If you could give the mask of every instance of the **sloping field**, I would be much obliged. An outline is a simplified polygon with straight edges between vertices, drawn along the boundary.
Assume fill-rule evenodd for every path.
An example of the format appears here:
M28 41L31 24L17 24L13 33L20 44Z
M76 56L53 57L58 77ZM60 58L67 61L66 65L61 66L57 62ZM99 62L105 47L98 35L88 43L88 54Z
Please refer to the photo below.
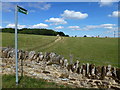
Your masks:
M35 51L39 49L40 48L42 48L48 45L49 44L54 42L57 38L58 37L50 36L34 35L22 34L19 34L18 37L18 48L21 49L31 51L31 50L35 50ZM14 47L14 41L15 43L14 39L15 40L14 38L14 34L8 33L2 33L2 46L5 47L9 47L7 46Z
M97 65L106 65L110 64L114 66L118 66L118 39L116 38L91 38L85 37L87 38L79 37L63 37L59 38L55 36L49 36L33 35L23 34L19 34L19 41L18 46L19 44L19 49L28 50L28 51L32 50L46 52L56 52L58 54L62 55L69 60L70 56L71 53L74 61L78 60L82 63L95 63ZM14 47L14 34L6 33L2 33L2 43L3 47L5 47L9 46Z

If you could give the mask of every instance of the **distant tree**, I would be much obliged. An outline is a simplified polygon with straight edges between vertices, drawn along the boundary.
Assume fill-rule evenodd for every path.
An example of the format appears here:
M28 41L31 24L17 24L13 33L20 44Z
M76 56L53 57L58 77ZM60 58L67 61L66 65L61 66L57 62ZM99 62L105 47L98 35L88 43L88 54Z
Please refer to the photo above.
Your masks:
M84 37L87 37L87 35L84 35Z
M60 36L64 36L66 35L62 32L57 32Z
M65 35L65 37L69 37L69 35Z
M32 28L24 28L22 29L18 29L18 33L25 34L29 34L42 35L55 36L59 34L60 36L64 36L69 37L69 35L66 35L62 32L57 32L51 29L49 29L41 28L42 29L34 28L30 29ZM0 32L14 33L15 33L15 29L13 28L4 28L0 30Z

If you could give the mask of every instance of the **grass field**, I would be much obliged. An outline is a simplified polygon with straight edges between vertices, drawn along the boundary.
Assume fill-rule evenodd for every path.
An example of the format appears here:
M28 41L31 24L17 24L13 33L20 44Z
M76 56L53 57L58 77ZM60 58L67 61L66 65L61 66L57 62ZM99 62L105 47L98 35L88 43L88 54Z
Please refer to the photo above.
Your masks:
M49 44L54 42L55 41L57 37L55 36L49 36L33 35L23 34L19 34L18 36L19 40L18 45L19 45L19 49L28 50L28 51L32 50L46 52L56 52L58 54L62 55L69 60L71 54L73 55L73 59L74 61L78 60L82 63L95 63L97 65L106 65L110 64L114 66L118 67L118 39L116 38L95 38L85 37L87 38L81 37L62 37L62 39L52 45L49 45ZM9 46L14 47L14 34L8 33L2 33L2 43L3 47L5 47Z
M18 86L16 85L15 80L15 76L13 75L3 75L2 78L2 88L69 88L69 86L59 85L53 82L48 82L42 79L37 79L26 76L23 77L20 81Z

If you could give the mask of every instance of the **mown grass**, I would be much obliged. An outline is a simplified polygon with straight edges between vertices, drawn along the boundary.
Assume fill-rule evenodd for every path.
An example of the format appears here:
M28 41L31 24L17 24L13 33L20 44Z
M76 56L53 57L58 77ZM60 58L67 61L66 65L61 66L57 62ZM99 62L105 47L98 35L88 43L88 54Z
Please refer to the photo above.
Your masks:
M20 81L18 85L16 85L15 80L15 75L3 75L2 78L2 88L70 88L70 86L60 85L53 82L48 82L42 79L37 79L26 76L23 77Z
M95 63L97 65L106 65L110 64L114 66L119 67L118 64L118 38L99 38L77 37L65 37L60 41L49 47L42 49L42 47L44 47L55 40L56 38L56 36L49 36L33 35L23 34L19 34L18 37L19 37L18 41L19 39L18 46L19 44L19 49L28 50L32 50L46 52L54 52L58 54L62 55L69 60L71 53L73 56L73 61L79 60L82 63ZM14 47L14 34L6 33L2 33L2 43L3 47L9 46Z
M48 36L36 35L22 34L18 34L18 48L21 49L31 51L29 50L34 50L35 49L36 50L41 47L45 46L45 45L50 43L54 41L56 38L57 37L52 36ZM6 47L11 46L9 47L14 47L15 45L14 41L15 43L14 34L12 33L2 33L2 46Z
M118 39L116 38L92 38L88 37L90 38L76 37L71 37L67 38L64 38L64 40L49 48L44 51L54 52L58 52L57 53L64 56L68 59L70 58L70 54L74 55L73 56L73 60L75 61L78 60L82 63L94 63L98 65L106 65L110 64L114 66L118 66Z

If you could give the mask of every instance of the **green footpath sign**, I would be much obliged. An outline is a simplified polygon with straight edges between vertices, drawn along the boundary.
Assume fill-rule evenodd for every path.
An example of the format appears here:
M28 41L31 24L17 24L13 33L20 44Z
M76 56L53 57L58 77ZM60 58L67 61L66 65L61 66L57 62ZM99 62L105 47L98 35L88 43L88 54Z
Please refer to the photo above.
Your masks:
M19 66L18 61L18 32L17 28L18 20L18 12L20 12L24 14L28 14L27 10L17 5L15 7L15 59L16 67L15 65L16 69L16 85L18 85L18 80L19 82L18 77L18 67L19 69L18 64Z
M18 13L19 12L20 12L24 14L28 14L28 11L25 9L19 6L17 6Z

